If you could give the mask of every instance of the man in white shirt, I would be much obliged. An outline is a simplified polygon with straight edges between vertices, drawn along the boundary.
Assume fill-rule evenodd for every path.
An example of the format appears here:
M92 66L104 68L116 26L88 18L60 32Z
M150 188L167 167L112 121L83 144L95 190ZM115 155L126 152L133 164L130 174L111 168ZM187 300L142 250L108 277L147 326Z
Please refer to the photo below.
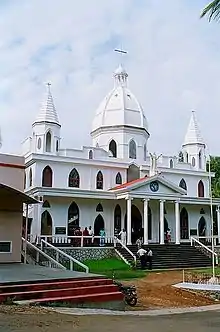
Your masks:
M148 248L147 253L147 261L149 264L149 270L152 270L152 258L153 254L151 249Z
M141 265L141 269L145 269L146 265L146 257L147 251L145 249L141 248L137 251L137 255L140 259Z

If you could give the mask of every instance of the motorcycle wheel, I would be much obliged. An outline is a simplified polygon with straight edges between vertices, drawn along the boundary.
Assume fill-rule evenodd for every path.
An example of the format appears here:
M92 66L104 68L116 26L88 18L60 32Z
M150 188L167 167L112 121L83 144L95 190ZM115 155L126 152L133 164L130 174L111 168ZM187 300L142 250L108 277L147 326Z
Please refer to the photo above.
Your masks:
M125 299L125 301L126 303L131 306L135 306L137 303L137 298L135 297L131 297L133 298Z

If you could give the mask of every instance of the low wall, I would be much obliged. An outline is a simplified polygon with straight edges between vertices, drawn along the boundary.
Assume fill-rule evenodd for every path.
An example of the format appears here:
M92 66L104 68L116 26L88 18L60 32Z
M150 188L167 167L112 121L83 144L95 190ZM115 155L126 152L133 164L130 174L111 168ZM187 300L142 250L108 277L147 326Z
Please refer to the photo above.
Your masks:
M96 248L92 247L88 247L86 248L61 248L62 251L78 260L82 262L86 260L99 260L112 257L116 255L115 252L114 248L107 248L103 247L103 248L98 247ZM54 258L55 258L55 250L51 248L44 248L44 251L49 255ZM67 260L63 256L64 261ZM62 262L60 259L60 263L62 264Z

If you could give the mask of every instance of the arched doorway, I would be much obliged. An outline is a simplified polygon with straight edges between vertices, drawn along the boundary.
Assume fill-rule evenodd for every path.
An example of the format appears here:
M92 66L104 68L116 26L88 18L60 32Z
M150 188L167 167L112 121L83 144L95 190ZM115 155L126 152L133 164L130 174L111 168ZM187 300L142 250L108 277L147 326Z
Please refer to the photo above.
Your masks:
M43 212L41 216L41 235L45 235L46 237L46 235L51 236L52 234L52 218L49 212L47 210Z
M163 235L164 233L165 243L166 241L166 237L165 236L167 232L169 227L167 219L164 217L164 230ZM160 222L159 224L159 241L160 239Z
M142 218L141 214L138 208L134 205L132 205L131 210L131 240L133 244L137 241L138 238L143 238ZM127 232L127 212L125 215L125 228Z
M198 232L199 236L204 237L202 236L206 236L206 221L204 217L203 216L199 219L198 226Z
M180 238L184 240L185 239L189 239L189 227L188 216L188 212L187 212L186 208L182 208L180 215Z
M104 220L102 216L100 215L102 214L98 214L98 215L95 220L94 223L94 236L99 236L100 232L100 230L105 228Z
M121 209L120 205L117 204L114 211L114 235L116 236L120 233L121 229Z
M69 207L68 212L68 236L73 236L74 234L74 230L77 228L79 228L79 210L78 205L74 202L73 201Z

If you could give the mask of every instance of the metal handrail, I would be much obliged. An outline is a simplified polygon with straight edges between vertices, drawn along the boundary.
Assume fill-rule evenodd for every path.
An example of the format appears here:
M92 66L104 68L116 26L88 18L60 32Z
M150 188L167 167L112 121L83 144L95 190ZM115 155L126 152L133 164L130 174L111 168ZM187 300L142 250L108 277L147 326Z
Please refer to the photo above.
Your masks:
M60 268L66 270L66 267L64 266L60 263L48 255L43 251L28 241L24 238L22 236L22 241L27 245L29 246L37 252L38 254L37 256L38 258L36 261L38 264L39 262L39 254L40 254L44 256L50 263L50 268L52 263L56 265Z
M213 255L214 254L216 261L217 266L218 264L218 256L216 252L212 250L207 246L205 245L196 238L191 236L191 246L193 245L193 241L197 243L207 251Z
M117 243L121 245L132 257L134 261L135 267L136 265L136 261L137 261L136 257L130 249L125 245L115 236L114 239L115 244Z
M42 239L41 240L41 248L43 248L43 243L47 246L51 248L56 251L57 259L58 261L59 257L59 253L70 260L70 270L74 270L74 263L78 265L84 269L86 273L89 273L89 267L79 261L56 247L46 241Z

